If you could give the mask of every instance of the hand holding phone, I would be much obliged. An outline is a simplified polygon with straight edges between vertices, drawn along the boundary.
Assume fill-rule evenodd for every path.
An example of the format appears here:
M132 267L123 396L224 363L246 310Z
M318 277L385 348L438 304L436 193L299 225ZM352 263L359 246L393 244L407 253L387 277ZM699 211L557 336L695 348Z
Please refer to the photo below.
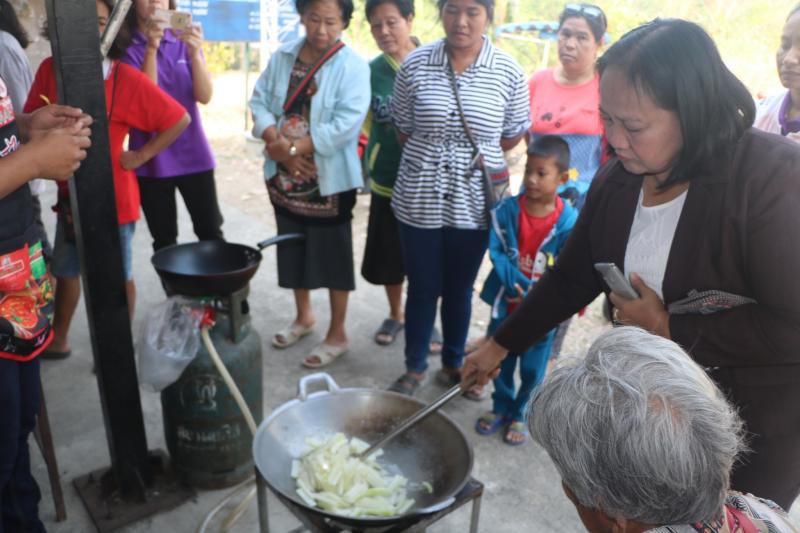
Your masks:
M613 292L624 298L631 300L641 297L632 286L630 282L614 263L595 263L594 267L602 276L604 280Z
M165 9L154 9L154 16L163 21L162 25L162 29L170 28L174 30L182 31L188 29L192 21L190 13Z

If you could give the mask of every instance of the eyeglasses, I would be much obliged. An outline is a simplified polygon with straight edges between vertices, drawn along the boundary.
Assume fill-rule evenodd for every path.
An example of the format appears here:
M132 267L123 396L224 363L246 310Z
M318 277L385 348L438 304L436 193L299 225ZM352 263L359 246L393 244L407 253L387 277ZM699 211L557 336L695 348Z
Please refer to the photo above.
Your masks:
M600 20L605 28L607 25L606 17L602 9L597 6L590 4L582 4L570 3L565 5L564 10L564 14L568 16L571 15L577 15Z

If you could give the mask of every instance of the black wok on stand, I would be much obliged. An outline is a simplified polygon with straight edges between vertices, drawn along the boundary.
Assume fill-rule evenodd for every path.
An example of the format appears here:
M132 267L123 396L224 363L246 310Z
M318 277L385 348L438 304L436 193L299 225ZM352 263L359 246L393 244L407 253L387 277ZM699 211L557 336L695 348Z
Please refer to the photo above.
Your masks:
M193 299L192 308L203 313L200 329L203 341L192 359L175 382L161 391L162 414L165 439L173 466L187 483L198 488L222 488L236 484L253 474L252 435L245 412L249 410L257 421L263 416L263 344L256 328L252 324L248 300L249 282L259 267L262 257L260 250L272 244L287 242L281 246L295 246L302 234L278 235L258 244L257 248L221 241L206 241L175 245L156 251L151 260L168 294L176 294Z
M206 241L178 244L163 248L155 252L151 261L168 295L178 294L212 301L215 308L229 317L230 339L238 343L242 337L242 327L249 310L247 299L249 292L248 283L259 268L262 258L261 250L273 245L284 243L288 245L305 240L305 235L298 233L293 233L275 236L258 243L257 248L224 241Z
M213 296L227 296L238 291L246 286L257 270L262 259L261 250L271 245L289 241L300 241L306 239L303 234L294 233L275 236L257 244L257 249L249 246L222 241L204 241L173 245L157 251L152 257L151 262L161 278L168 292L196 297Z

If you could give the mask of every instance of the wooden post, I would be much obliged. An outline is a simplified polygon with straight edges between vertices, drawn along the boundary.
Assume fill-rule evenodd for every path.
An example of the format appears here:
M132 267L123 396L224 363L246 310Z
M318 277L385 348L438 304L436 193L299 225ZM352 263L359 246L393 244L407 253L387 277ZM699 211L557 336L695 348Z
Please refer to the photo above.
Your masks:
M60 103L80 108L93 117L92 144L87 157L70 182L70 194L79 250L85 299L100 396L112 466L113 481L120 493L144 499L145 486L152 480L136 371L119 236L112 167L109 148L108 125L98 32L96 5L95 0L45 0Z

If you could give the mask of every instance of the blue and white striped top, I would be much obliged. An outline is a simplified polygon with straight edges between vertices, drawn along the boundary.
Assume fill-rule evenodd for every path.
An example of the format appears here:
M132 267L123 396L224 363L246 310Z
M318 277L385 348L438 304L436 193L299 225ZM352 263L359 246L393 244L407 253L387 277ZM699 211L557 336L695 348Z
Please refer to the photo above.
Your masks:
M396 216L401 222L415 227L431 229L446 227L465 229L485 229L487 225L485 210L483 179L479 170L471 168L472 147L462 125L450 79L445 43L444 39L415 49L404 61L395 81L392 105L392 119L396 128L410 137L404 147L393 195L392 205ZM495 47L484 37L483 46L475 62L456 78L466 118L489 168L504 165L500 139L519 136L529 128L529 94L526 78L521 68L512 57Z

